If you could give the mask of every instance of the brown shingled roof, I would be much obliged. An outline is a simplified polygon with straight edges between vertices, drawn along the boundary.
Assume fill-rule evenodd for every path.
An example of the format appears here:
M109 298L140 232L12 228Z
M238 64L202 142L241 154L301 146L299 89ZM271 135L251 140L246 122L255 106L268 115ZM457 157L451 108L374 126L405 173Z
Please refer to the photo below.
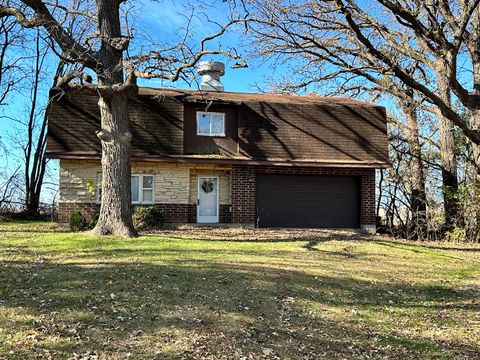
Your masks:
M306 96L301 96L285 94L253 93L227 92L221 92L198 90L188 90L168 88L161 88L141 87L139 90L139 95L168 96L179 98L186 102L196 102L209 101L230 103L239 104L243 102L256 102L279 103L304 104L335 105L350 105L357 106L378 107L378 105L363 101L355 100L350 98L332 97L318 96L314 95Z

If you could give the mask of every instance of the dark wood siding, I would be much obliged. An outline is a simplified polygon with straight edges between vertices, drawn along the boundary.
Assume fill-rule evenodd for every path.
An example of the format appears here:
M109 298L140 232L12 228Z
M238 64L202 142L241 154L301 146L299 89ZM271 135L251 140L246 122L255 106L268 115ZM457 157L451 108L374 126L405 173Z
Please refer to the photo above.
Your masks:
M258 159L301 159L305 160L320 159L335 161L388 161L385 116L385 109L378 107L367 107L347 105L338 105L290 103L274 103L253 102L240 105L239 112L239 154Z
M139 96L129 101L129 108L130 130L132 134L132 156L173 155L183 155L183 102L169 97L160 98L149 96ZM49 153L97 154L101 154L101 143L94 131L100 130L100 113L98 105L98 97L75 93L67 93L59 98L59 100L51 102L47 110L49 124L48 129L47 147Z
M258 174L256 178L257 215L259 227L302 227L335 228L360 228L360 177L356 176L299 175L266 175Z
M184 117L184 154L238 154L238 133L237 106L231 105L222 105L210 106L208 109L209 112L216 112L225 113L225 137L197 136L197 130L196 117L197 111L205 111L206 104L185 104Z
M166 97L159 99L149 96L139 96L129 101L130 130L132 134L132 147L134 155L140 153L137 149L146 154L150 154L183 155L183 104L178 100Z

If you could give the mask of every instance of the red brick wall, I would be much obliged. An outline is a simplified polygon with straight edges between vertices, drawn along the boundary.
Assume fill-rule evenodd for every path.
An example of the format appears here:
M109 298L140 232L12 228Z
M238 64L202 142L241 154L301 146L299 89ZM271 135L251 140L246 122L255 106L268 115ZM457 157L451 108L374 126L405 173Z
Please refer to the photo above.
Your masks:
M255 224L256 195L255 174L297 174L320 175L353 175L361 177L361 217L360 221L361 225L375 225L375 169L341 169L306 167L256 166L258 167L235 165L232 168L231 178L232 190L232 219L234 223L240 223Z
M155 204L155 206L164 212L165 220L166 223L196 223L196 204ZM71 213L79 211L86 217L90 217L95 210L99 210L99 204L81 203L59 203L58 222L61 223L68 223ZM220 205L220 223L232 223L231 209L231 205ZM138 206L148 206L146 205L135 205Z
M98 204L85 203L58 203L58 223L69 223L70 216L73 212L80 211L84 216L89 217L96 209L100 209Z
M196 222L195 218L196 216L196 204L155 204L156 207L161 210L164 214L164 218L166 223L187 223ZM136 206L142 206L141 204Z
M370 169L368 170L363 170L361 177L361 225L376 225L375 192L375 169Z
M249 224L255 224L256 210L256 198L255 175L254 168L249 166L243 166L233 165L231 173L231 191L232 213L232 223Z
M220 205L220 223L233 223L232 218L232 209L231 205ZM196 220L192 222L196 222Z

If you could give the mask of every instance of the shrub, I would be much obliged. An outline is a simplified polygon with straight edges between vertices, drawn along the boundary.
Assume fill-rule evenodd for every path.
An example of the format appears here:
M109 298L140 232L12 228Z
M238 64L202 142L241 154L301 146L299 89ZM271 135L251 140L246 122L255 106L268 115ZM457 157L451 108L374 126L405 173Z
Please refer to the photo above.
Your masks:
M76 211L71 214L70 217L69 221L70 229L74 231L78 231L85 230L87 227L87 221L84 215L82 215L80 211Z
M465 242L466 240L466 230L463 228L459 227L455 227L455 228L445 234L445 240L453 242Z
M97 208L91 215L87 225L87 227L89 230L93 229L96 225L98 221L99 217L99 212Z
M139 206L135 208L133 214L133 223L136 229L140 230L155 229L159 229L163 227L164 223L164 215L162 211L153 206L143 207L145 206Z

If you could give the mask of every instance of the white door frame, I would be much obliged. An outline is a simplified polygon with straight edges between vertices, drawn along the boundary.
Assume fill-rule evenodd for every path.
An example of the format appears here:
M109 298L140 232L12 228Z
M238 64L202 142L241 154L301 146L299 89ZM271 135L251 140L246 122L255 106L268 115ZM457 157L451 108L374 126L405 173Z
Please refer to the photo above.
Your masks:
M219 204L220 182L218 176L208 175L198 175L197 178L197 223L219 223L219 213L220 209ZM217 186L216 191L216 203L217 207L216 211L217 215L215 216L200 216L200 210L199 212L200 206L200 200L201 182L200 180L205 178L215 178Z

